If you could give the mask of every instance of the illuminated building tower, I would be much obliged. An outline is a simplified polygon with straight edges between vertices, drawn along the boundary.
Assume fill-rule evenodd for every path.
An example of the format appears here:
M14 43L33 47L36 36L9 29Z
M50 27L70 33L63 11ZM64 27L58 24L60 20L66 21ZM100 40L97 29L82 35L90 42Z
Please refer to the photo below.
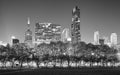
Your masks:
M72 43L76 43L81 41L80 27L80 9L76 6L77 7L73 8L72 13L72 19L71 32L72 39Z
M70 33L68 28L66 28L62 31L61 36L61 40L62 42L66 42L71 41Z
M61 39L61 25L49 23L36 23L35 28L35 42L36 44L40 44L44 42L45 43L50 43L52 41L56 41L54 42L62 40Z
M94 33L94 43L95 45L99 45L99 32L97 31L95 32Z
M117 45L117 34L116 33L112 33L111 36L111 45Z
M27 27L27 31L25 33L25 39L24 43L29 47L31 48L32 46L32 31L30 29L30 19L28 17Z

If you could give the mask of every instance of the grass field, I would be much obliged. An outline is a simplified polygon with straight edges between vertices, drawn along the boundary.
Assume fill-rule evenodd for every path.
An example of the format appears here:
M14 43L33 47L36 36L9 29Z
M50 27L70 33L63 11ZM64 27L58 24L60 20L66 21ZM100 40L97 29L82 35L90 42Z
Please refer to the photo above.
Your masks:
M96 67L92 68L88 68L82 67L84 68L47 68L33 69L23 69L19 70L21 69L17 70L16 69L8 70L2 70L0 71L0 75L120 75L120 68L119 67L117 68L112 67L114 68L105 68L101 67L101 68Z

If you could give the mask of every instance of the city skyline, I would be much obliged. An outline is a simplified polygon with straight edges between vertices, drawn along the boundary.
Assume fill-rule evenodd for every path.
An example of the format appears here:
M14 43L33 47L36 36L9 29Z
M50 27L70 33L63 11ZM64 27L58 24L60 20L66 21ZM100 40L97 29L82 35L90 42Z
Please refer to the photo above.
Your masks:
M44 22L48 22L52 23L59 24L63 27L61 28L70 28L72 23L72 9L77 5L80 9L80 21L81 19L80 25L81 31L80 29L81 36L81 40L87 42L93 42L94 38L94 32L98 30L102 36L109 36L112 32L116 32L118 35L118 44L120 41L119 37L120 33L119 31L120 25L119 27L120 22L119 20L120 14L119 16L120 10L118 7L120 6L118 1L115 1L109 0L109 2L106 0L84 0L64 0L54 0L50 1L46 0L28 0L22 1L14 0L8 1L10 0L1 0L0 3L0 36L1 34L0 40L3 41L10 43L10 40L11 36L14 36L21 40L20 41L20 42L24 42L24 34L27 28L27 18L30 17L31 23L30 27L32 31L34 34L34 31L35 23L39 21L39 22L43 23ZM33 38L35 36L33 33Z

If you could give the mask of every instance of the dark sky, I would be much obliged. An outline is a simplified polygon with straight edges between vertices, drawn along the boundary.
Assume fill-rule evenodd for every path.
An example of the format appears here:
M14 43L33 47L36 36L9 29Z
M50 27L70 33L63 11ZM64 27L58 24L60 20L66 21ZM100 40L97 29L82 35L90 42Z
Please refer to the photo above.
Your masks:
M86 42L93 42L93 37L94 31L99 30L100 32L101 37L103 36L107 36L109 37L112 32L116 32L118 35L118 43L120 40L119 41L120 29L120 1L118 0L0 0L0 40L7 42L10 42L10 37L13 35L18 38L22 43L24 40L24 34L27 28L27 17L30 17L31 21L31 28L33 32L34 33L35 22L39 21L40 22L49 22L58 24L62 25L62 28L66 27L70 28L70 26L72 22L72 11L73 7L77 5L80 9L81 31L82 40ZM34 34L33 35L34 38Z

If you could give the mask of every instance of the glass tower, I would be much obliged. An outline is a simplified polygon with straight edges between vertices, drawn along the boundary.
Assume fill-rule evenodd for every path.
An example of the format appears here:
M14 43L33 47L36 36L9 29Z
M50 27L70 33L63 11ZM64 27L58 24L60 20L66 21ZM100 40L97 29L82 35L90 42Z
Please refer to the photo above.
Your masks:
M72 43L76 43L81 41L80 27L80 9L76 6L77 7L73 8L72 13L72 20L71 31Z
M26 44L30 47L32 47L32 31L30 29L30 19L28 17L27 27L27 31L25 33L25 42L24 40L25 44Z

